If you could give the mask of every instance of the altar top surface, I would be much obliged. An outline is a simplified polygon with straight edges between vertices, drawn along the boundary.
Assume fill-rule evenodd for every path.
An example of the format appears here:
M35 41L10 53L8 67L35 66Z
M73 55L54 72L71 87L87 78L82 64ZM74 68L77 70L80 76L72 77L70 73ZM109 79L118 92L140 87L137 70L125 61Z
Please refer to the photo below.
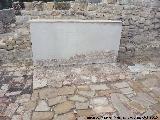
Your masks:
M51 23L54 22L52 23L57 22L63 22L78 23L122 23L122 21L116 20L83 20L69 19L62 19L64 20L60 19L34 19L29 21L32 23L36 23L43 22Z

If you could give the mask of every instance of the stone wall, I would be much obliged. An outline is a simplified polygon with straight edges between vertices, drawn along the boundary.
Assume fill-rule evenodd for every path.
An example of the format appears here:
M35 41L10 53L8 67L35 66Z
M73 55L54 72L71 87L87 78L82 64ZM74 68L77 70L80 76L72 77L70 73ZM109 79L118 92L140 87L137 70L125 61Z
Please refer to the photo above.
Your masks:
M0 10L0 34L8 31L10 27L10 25L16 21L15 14L13 9L3 9L5 10Z
M50 7L51 3L48 4L46 3L47 8L50 8L47 10L37 11L26 8L29 11L22 11L23 16L30 16L32 20L37 18L48 19L92 19L121 20L123 23L123 28L121 40L121 44L119 54L119 60L129 60L134 57L139 61L150 60L151 60L158 57L159 55L158 51L159 51L160 25L160 17L159 19L160 12L160 8L156 6L157 7L153 6L153 1L149 0L136 1L130 0L131 1L125 0L118 1L112 0L105 1L103 0L102 3L97 4L93 4L84 2L71 2L70 5L71 6L69 10L55 10L53 6L51 10Z

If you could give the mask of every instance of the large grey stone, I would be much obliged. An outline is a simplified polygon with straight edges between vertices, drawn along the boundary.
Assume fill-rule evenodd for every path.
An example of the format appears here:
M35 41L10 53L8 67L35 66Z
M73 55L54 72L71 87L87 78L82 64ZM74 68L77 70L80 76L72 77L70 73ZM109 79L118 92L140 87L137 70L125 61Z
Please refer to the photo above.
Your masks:
M53 118L54 114L54 112L33 112L32 119L33 120L51 120Z
M60 114L65 113L69 111L73 108L74 108L74 102L70 101L66 101L64 102L59 104L55 106L54 110L56 114Z
M87 101L88 99L82 96L78 95L73 95L75 96L72 96L68 99L72 101L83 102Z
M95 95L95 91L78 91L78 94L86 97L93 97Z
M101 106L108 105L108 99L105 97L98 97L91 99L90 104L94 106Z
M117 112L118 111L120 116L123 117L127 117L127 118L131 117L135 117L134 116L133 112L126 107L120 100L118 96L120 94L116 93L112 93L111 96L111 100L113 105L116 110L117 108Z
M57 96L59 97L52 98L48 100L49 107L50 106L51 106L55 105L59 103L61 103L65 101L66 101L66 96Z
M141 93L137 93L137 96L132 97L131 99L136 102L146 107L148 107L152 105L157 103L157 101L153 98L147 94L145 93L139 92Z
M50 107L48 105L45 100L42 100L41 102L40 100L35 110L36 111L50 111Z

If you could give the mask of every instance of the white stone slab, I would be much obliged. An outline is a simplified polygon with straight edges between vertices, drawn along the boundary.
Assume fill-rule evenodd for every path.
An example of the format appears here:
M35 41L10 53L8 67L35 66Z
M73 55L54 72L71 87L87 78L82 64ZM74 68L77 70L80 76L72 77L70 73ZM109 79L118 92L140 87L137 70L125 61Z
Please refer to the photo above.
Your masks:
M31 32L32 49L33 53L33 60L50 59L67 59L75 55L76 54L84 54L97 51L115 51L116 55L118 52L120 42L122 27L122 22L120 21L97 20L33 20L32 19L30 28Z

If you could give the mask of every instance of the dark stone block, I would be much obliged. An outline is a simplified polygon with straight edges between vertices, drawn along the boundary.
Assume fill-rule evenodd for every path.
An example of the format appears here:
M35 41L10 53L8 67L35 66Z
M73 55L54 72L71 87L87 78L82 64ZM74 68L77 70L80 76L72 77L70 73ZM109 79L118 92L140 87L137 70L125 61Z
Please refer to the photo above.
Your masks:
M69 10L70 8L71 7L69 2L56 2L55 5L55 9L58 10Z

